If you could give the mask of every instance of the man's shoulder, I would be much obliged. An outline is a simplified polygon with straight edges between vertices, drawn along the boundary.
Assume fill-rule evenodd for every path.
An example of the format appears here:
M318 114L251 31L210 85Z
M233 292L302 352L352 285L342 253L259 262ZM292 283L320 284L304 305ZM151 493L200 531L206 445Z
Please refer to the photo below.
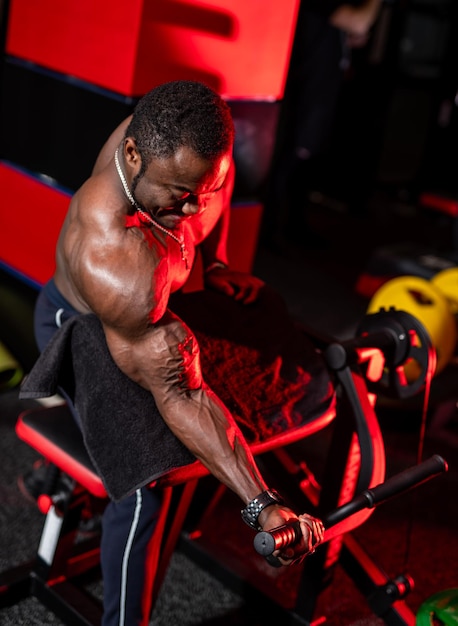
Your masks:
M114 235L115 233L125 229L125 220L127 213L127 205L119 196L118 192L114 187L111 178L104 172L93 175L85 181L83 185L79 188L72 198L70 205L70 211L83 223L98 226L103 229L110 228L107 234Z

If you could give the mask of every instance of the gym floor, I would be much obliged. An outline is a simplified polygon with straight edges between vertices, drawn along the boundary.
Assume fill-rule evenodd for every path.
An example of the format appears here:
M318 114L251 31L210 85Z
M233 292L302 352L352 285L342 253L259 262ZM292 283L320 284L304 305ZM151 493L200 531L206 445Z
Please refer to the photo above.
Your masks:
M283 294L293 317L316 331L340 339L351 338L365 313L368 301L355 293L354 284L376 247L411 240L421 244L424 231L423 215L416 207L378 197L372 200L366 215L355 218L343 211L323 206L309 205L310 221L321 242L320 250L294 247L281 254L260 244L253 271ZM376 509L368 521L354 533L363 546L391 577L407 572L414 578L415 586L407 601L415 612L423 601L438 591L458 586L457 482L458 472L456 465L458 442L456 410L456 366L452 362L433 384L422 458L438 453L449 462L449 472L402 497L393 500ZM33 556L38 541L43 519L36 507L21 496L16 485L17 476L30 467L37 456L14 435L14 424L19 409L28 406L17 398L17 389L0 392L0 456L2 460L0 566L2 570ZM174 556L151 623L156 625L260 624L238 594L217 580L212 571L203 571L178 551ZM388 476L416 463L420 436L422 396L397 404L379 401L377 409L386 445ZM317 615L325 617L330 626L357 626L381 624L346 574L338 568L333 582L320 599ZM0 623L8 626L49 624L58 625L59 621L32 599L11 608L0 610ZM418 226L412 234L412 222ZM319 444L314 452L320 454Z

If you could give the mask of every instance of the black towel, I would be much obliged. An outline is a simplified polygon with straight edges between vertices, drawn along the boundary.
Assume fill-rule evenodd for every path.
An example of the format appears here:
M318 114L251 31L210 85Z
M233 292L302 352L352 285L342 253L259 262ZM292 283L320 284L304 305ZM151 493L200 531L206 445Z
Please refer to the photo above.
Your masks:
M321 413L331 401L332 387L323 360L310 341L291 321L281 301L269 290L264 290L258 302L250 306L243 305L226 296L213 292L200 292L178 296L172 299L171 307L195 332L201 348L202 371L207 382L231 410L249 443L265 439L309 421ZM94 314L73 317L61 327L41 355L23 383L20 394L22 398L34 398L52 395L62 388L70 397L81 421L84 441L90 456L111 498L116 501L173 469L193 462L195 458L172 433L158 412L153 396L121 372L110 355L101 323Z

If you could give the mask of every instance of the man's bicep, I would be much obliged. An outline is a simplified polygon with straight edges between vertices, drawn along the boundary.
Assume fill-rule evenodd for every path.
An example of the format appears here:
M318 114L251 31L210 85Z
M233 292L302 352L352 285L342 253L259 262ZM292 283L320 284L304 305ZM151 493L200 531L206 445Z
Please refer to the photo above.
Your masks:
M73 266L72 279L80 295L91 311L97 315L105 326L118 329L121 334L138 336L143 333L148 326L161 318L165 312L170 294L167 259L156 250L127 230L115 241L108 242L104 245L97 245L90 241Z
M160 320L154 324L148 325L141 334L128 336L118 329L104 325L108 346L113 358L122 371L130 378L153 393L158 402L166 401L169 397L182 395L193 389L199 388L202 384L202 380L199 356L199 349L196 338L184 322L170 311L166 311Z

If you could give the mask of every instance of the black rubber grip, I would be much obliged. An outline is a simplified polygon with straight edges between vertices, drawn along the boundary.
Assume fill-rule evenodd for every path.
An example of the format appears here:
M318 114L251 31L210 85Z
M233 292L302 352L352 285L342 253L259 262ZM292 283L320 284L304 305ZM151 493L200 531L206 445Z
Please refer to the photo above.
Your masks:
M433 455L433 456L419 464L403 471L389 478L381 484L372 489L368 489L367 492L370 496L372 505L379 504L388 499L413 487L416 487L442 473L448 470L447 462L440 455Z
M372 508L393 497L425 482L448 470L447 462L440 455L434 455L428 459L389 478L384 482L374 488L365 490L354 499L331 512L323 522L327 529L353 514L367 508ZM300 524L298 520L267 531L259 531L254 538L254 549L262 556L269 557L276 550L281 550L298 542L301 538Z
M448 469L447 463L440 455L433 455L433 456L419 464L403 471L389 478L378 486L365 490L348 503L343 505L330 513L324 521L325 527L328 528L340 522L353 514L366 508L372 508L388 500L393 497L405 492L412 488L420 485L444 472Z

